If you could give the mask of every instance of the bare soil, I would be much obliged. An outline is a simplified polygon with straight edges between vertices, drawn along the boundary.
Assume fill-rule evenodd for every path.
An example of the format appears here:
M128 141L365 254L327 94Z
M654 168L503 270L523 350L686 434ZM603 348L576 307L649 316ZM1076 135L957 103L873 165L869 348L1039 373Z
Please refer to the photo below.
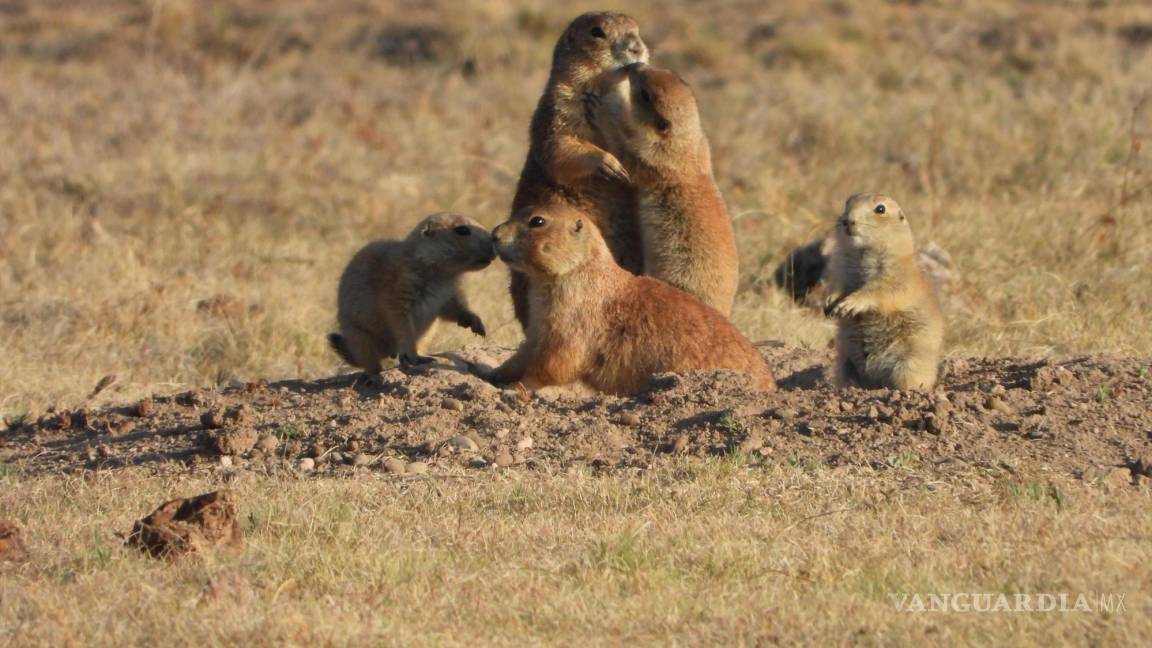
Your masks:
M814 467L864 466L879 470L917 464L936 474L974 467L1017 476L1058 476L1139 484L1152 469L1152 374L1146 361L1129 358L1084 357L1036 361L1001 358L950 358L944 362L940 387L932 393L835 389L824 376L830 354L771 346L761 347L779 377L781 392L767 396L750 390L743 375L725 372L656 376L643 394L627 398L583 395L562 390L534 394L497 389L445 363L413 373L389 370L374 382L354 373L315 381L257 382L158 396L122 407L51 412L32 422L11 426L0 438L0 460L28 475L77 471L143 469L163 474L212 471L340 477L371 473L453 472L493 469L561 471L586 464L603 471L645 469L669 456L723 454L754 462L781 462ZM459 355L484 362L499 361L507 350L472 346Z

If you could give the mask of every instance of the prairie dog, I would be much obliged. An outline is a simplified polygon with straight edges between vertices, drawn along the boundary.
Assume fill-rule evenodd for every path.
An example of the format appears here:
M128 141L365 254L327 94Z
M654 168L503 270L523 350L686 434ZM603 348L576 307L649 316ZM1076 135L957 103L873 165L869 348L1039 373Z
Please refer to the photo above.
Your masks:
M580 208L601 231L617 261L632 272L639 272L641 263L640 240L635 217L636 203L635 192L627 182L627 174L619 160L599 145L596 131L586 120L583 101L592 81L602 73L628 64L648 61L648 50L640 36L637 22L625 14L601 12L583 14L570 23L555 45L549 79L531 120L529 148L511 207L512 214L527 206L562 202ZM517 319L524 325L527 321L526 283L523 274L512 272L510 289Z
M433 359L421 355L420 346L438 318L455 323L483 336L486 332L480 317L470 310L458 283L461 273L486 268L495 256L490 233L469 217L452 213L438 213L423 219L403 241L380 240L369 243L354 256L342 274L338 291L338 319L340 332L328 335L330 345L346 362L370 373L379 373L383 358L399 357L401 366L428 363Z
M862 193L849 198L837 223L835 244L829 265L829 285L834 299L828 307L827 313L838 320L836 382L841 387L852 385L866 388L931 389L935 384L944 331L944 322L934 292L918 266L912 231L906 215L896 201L882 194Z
M654 373L730 369L750 374L754 388L768 393L777 389L771 370L750 342L720 313L692 295L652 278L630 274L614 261L602 237L586 215L567 205L525 208L493 231L498 254L509 266L529 276L530 317L525 341L508 361L496 369L477 372L494 384L520 383L532 390L553 385L580 384L611 394L630 394L641 390Z
M696 102L690 87L673 72L639 64L603 74L586 100L590 118L605 139L608 149L621 159L638 194L638 217L643 253L643 273L669 283L698 297L728 317L731 312L739 280L738 253L731 220L712 171L709 143L703 131Z

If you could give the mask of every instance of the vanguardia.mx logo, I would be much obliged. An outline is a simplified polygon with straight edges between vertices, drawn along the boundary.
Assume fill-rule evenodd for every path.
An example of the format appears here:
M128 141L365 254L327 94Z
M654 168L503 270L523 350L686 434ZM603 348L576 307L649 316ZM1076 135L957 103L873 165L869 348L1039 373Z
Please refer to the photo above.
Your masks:
M953 593L894 593L888 595L897 612L922 612L1033 613L1053 613L1057 612L1118 614L1125 611L1125 593L1018 593L1010 594L981 592L957 592Z

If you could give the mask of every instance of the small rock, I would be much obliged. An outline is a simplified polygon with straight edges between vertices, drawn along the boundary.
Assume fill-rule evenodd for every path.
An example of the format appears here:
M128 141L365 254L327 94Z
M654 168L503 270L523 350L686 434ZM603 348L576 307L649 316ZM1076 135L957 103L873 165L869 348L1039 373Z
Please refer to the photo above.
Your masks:
M1012 414L1013 412L1012 408L1000 398L996 396L992 396L986 399L985 404L986 409L1004 414Z
M512 455L506 452L501 452L496 455L494 459L495 465L502 468L511 466L515 463Z
M222 455L236 455L245 453L252 449L257 441L257 435L254 429L248 428L235 428L216 432L211 436L212 446Z
M20 531L16 524L10 521L0 521L0 562L22 562L27 560L29 556L27 549L22 539Z
M143 399L134 405L130 410L130 414L135 417L147 417L152 415L155 410L153 402L151 399Z
M990 392L997 395L1006 393L1007 390L1003 384L996 384L991 388Z
M449 438L445 443L445 445L462 452L477 452L479 449L478 445L475 441L468 437L463 435L458 435Z
M402 474L406 472L407 463L403 461L395 458L389 458L384 460L383 467L386 472L392 474Z
M302 472L312 472L315 468L315 459L308 457L306 457L299 460L298 465L298 469Z
M352 465L356 467L365 467L371 465L375 459L371 456L364 453L357 453L353 459Z
M876 406L872 405L869 409L867 413L868 418L872 420L877 420L879 416L879 412Z
M347 444L348 450L352 452L356 452L360 450L361 444L358 439L350 439Z
M308 455L318 460L325 455L325 448L321 444L317 443L313 443L309 448Z
M509 432L506 428L501 428L496 430L493 434L494 437L499 440L503 440L508 436Z
M125 542L159 558L172 558L189 553L194 553L217 547L232 549L238 548L242 541L241 528L237 518L236 506L231 491L222 490L190 498L175 499L163 504L151 514L135 523Z
M219 462L221 467L225 468L229 468L233 466L233 461L232 457L228 455L223 455L225 456L221 456Z
M516 449L519 451L523 451L534 447L534 441L532 437L526 436L519 440L516 444Z
M777 407L779 408L774 408L768 412L768 415L773 418L785 422L789 422L793 420L797 417L797 413L794 409L786 407Z
M633 412L628 411L620 413L618 420L621 425L632 427L636 426L640 424L640 417Z
M209 430L223 428L223 419L221 414L215 410L210 410L201 414L200 419L201 424L204 428Z
M408 474L423 474L427 473L429 469L429 465L424 462L413 462L406 465L405 472Z
M266 434L261 437L257 443L257 447L262 451L266 453L273 453L279 445L279 439L274 435L270 434Z
M330 453L329 452L328 457L329 461L334 464L340 464L345 462L345 458L343 454L337 451L334 451Z
M462 402L454 398L443 398L441 405L443 409L458 412L463 411L464 407Z

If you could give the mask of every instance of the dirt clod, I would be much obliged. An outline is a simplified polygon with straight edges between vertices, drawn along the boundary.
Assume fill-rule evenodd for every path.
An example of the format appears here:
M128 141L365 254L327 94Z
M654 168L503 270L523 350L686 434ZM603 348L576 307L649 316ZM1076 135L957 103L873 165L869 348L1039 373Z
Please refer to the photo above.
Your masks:
M356 467L365 467L374 463L374 457L364 453L360 453L355 455L352 461L352 465Z
M198 553L215 548L235 549L241 546L242 536L233 495L229 490L221 490L190 498L174 499L163 504L151 514L135 523L127 539L127 544L138 548L157 558L172 558L191 553Z
M21 533L16 524L10 521L0 521L0 562L25 562L29 557L29 553L22 539Z
M513 465L515 461L512 455L506 452L500 452L494 458L493 463L499 467L503 468Z
M210 438L213 448L222 455L238 455L248 452L257 444L257 432L249 428L232 428L234 429L220 430L212 433Z
M442 400L441 407L446 410L453 411L463 411L464 407L463 403L461 401L454 398L446 398Z
M406 471L407 463L401 460L394 458L389 458L384 460L383 467L386 472L392 474L402 474Z

